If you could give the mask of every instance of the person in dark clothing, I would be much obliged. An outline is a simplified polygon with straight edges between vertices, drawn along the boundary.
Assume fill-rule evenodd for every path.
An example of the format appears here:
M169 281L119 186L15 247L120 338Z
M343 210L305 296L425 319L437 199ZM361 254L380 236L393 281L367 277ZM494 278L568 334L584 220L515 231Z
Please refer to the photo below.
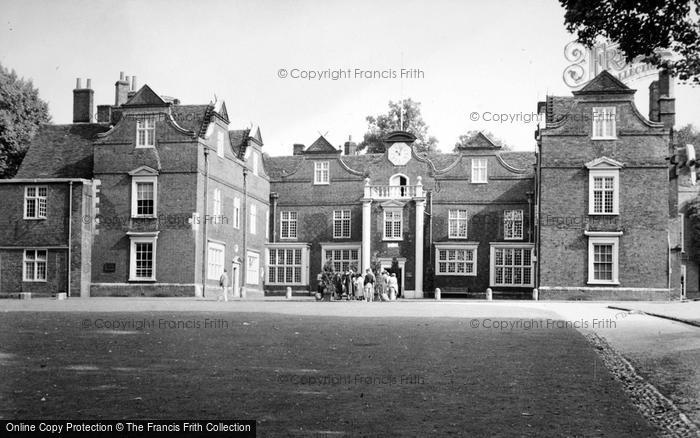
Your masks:
M323 274L319 273L317 276L317 291L316 298L318 301L323 300L325 287L323 279Z
M342 299L343 291L343 284L342 277L340 273L336 273L334 278L335 292L335 298L338 300Z
M373 301L374 295L374 288L375 278L371 270L371 269L367 268L364 280L364 293L366 301L369 302Z

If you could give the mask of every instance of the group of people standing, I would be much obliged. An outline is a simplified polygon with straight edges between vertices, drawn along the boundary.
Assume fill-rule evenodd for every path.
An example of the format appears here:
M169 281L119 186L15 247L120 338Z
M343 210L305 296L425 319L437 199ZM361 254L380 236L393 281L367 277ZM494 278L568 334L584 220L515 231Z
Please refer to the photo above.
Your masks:
M342 273L334 273L324 279L324 273L318 274L317 281L318 283L316 296L317 300L322 300L326 297L331 300L363 300L369 302L376 300L387 301L395 301L399 295L398 280L395 273L390 273L383 269L377 276L368 268L364 274L360 272L355 272L352 270Z

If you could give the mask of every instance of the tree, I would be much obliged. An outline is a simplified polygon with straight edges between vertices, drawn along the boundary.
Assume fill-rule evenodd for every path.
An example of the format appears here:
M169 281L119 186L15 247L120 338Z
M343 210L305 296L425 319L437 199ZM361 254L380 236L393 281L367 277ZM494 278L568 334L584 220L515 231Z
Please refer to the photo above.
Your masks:
M700 133L695 126L691 124L687 124L674 132L674 143L676 147L683 147L688 144L692 144L696 149L696 150L700 150Z
M32 81L19 78L14 70L10 71L0 65L0 178L12 178L16 173L23 159L32 138L36 133L40 124L50 122L47 103L39 98L38 90L34 88Z
M638 60L662 68L668 69L670 73L678 76L680 80L700 83L700 0L659 0L649 1L627 0L559 0L565 10L565 24L568 31L577 35L578 41L591 48L599 37L618 43L628 62ZM673 54L673 58L666 56L669 51Z
M403 129L400 126L402 102L396 102L390 101L388 105L389 109L387 113L374 116L367 116L368 130L365 134L363 140L358 146L358 150L362 150L366 148L368 153L383 153L385 150L385 146L382 140L386 134L397 130L404 130L409 132L416 136L416 140L414 144L417 152L422 152L435 151L438 143L436 138L428 135L428 126L424 121L421 114L420 103L409 98L403 101Z
M479 133L482 133L488 137L496 146L500 146L502 150L512 150L512 148L502 140L494 135L489 131L471 130L460 136L454 146L453 151L456 151L460 148L468 147L468 146L475 138Z

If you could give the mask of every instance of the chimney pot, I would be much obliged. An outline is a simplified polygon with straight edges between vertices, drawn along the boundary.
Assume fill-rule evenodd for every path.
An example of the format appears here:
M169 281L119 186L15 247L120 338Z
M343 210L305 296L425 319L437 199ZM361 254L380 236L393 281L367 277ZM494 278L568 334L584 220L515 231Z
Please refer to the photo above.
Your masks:
M305 148L305 145L303 144L294 144L293 147L293 155L302 155Z
M91 80L89 77L86 81L86 88L88 89L92 89L91 84Z
M82 87L82 83L81 78L76 78L76 89L81 89Z
M120 74L120 79L118 80L123 81L124 79L124 75L125 75L124 71L121 71Z
M131 89L132 91L136 91L137 85L137 78L134 74L132 77L132 85Z

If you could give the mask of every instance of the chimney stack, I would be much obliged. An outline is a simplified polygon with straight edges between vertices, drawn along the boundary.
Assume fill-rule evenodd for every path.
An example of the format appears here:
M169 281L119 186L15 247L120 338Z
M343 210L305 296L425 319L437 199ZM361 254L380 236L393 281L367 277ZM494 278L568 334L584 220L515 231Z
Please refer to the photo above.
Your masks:
M128 75L126 78L123 71L120 74L120 78L115 84L115 106L119 107L124 104L128 99L129 83Z
M81 78L77 78L76 83L76 87L73 91L74 98L73 101L73 123L91 123L93 114L94 92L91 88L91 80L87 78L87 87L82 89L82 82Z
M352 137L353 136L349 135L348 141L344 143L344 154L347 155L356 155L357 153L357 145L356 143L352 141Z
M675 102L674 79L668 72L667 70L663 70L659 73L658 88L658 92L659 96L658 100L659 116L659 121L663 123L665 128L672 129L675 124Z
M138 91L136 90L137 86L137 78L134 74L134 76L132 76L131 91Z
M655 79L649 86L649 121L659 122L659 81Z
M302 155L305 148L305 145L303 144L294 144L293 147L293 155Z

